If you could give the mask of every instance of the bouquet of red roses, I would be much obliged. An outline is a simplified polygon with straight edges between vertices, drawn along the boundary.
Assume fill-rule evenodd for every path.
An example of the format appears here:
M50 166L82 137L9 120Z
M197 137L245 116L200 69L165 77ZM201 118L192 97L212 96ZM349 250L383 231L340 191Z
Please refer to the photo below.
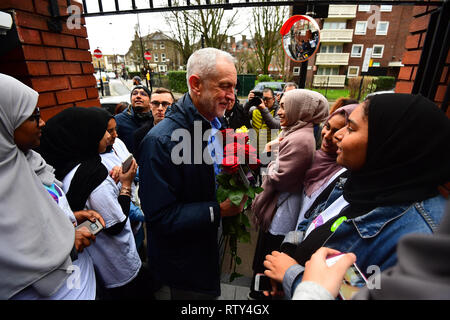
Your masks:
M245 213L246 209L250 206L256 194L262 192L262 188L256 185L256 177L261 163L257 156L257 150L248 143L248 136L245 130L239 129L235 132L231 129L222 130L224 145L224 152L221 167L221 173L215 177L218 185L217 194L217 199L220 204L228 198L234 205L239 206L246 195L248 198L242 213L232 217L224 217L222 220L225 245L229 244L231 256L230 269L234 267L230 277L230 282L242 275L236 272L236 267L242 263L241 259L237 254L237 241L246 243L250 242L250 233L247 229L250 225L249 219Z

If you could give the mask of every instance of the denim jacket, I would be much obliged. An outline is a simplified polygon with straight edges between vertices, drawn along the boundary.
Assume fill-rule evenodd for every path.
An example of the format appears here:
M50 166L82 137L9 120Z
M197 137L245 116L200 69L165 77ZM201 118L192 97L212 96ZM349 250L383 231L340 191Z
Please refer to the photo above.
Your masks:
M343 252L353 252L357 258L356 263L362 272L368 274L368 266L378 266L382 271L396 264L397 260L396 247L400 237L410 233L432 234L438 226L444 213L446 199L439 195L420 202L398 205L378 207L364 215L344 221L338 228L322 245ZM283 287L287 297L291 297L296 287L301 281L301 275L304 269L302 266L296 265L288 269L283 280ZM321 209L316 211L308 220L310 222L321 212L343 193L343 184L338 183L326 201L317 207Z

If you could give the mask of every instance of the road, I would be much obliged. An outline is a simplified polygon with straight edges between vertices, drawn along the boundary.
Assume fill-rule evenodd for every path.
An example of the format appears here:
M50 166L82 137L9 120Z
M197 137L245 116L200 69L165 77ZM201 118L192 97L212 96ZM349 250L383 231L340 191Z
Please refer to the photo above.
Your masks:
M110 90L111 96L120 96L130 94L130 90L128 86L125 83L124 85L125 80L115 79L110 79Z

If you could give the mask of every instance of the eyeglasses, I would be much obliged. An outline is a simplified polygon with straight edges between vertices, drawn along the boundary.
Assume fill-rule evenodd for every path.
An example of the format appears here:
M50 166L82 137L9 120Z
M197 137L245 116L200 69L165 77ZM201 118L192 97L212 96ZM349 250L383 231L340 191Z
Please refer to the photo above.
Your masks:
M169 102L164 101L164 102L155 101L151 101L150 103L157 108L158 108L161 104L163 108L166 108L172 104Z
M40 117L40 109L38 108L36 108L34 113L28 118L28 121L36 121L38 127L39 127Z
M269 101L273 99L272 97L263 97L262 100L265 101Z

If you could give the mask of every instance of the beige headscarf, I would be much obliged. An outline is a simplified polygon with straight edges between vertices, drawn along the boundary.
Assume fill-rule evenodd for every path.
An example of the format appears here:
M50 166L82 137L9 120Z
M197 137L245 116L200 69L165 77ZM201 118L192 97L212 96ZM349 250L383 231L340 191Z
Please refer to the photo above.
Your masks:
M285 117L287 120L287 125L282 128L282 132L280 133L280 137L284 137L310 123L314 124L318 124L326 120L328 116L329 105L327 99L321 94L317 92L305 89L294 89L285 93L283 97L284 103Z
M38 93L12 77L0 73L0 226L0 299L9 299L26 287L31 286L41 295L50 296L63 285L66 277L71 274L66 272L71 263L70 253L74 243L75 234L73 226L69 220L44 188L41 181L30 166L24 153L18 149L14 141L14 131L34 112L38 99Z

